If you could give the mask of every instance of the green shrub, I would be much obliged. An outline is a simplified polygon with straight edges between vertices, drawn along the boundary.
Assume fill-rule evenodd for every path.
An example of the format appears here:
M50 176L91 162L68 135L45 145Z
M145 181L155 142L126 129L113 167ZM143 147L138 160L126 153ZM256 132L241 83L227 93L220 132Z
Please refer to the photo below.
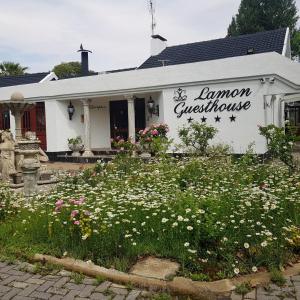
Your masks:
M212 126L202 123L196 122L192 122L189 126L184 126L179 129L178 133L184 148L184 151L194 153L198 155L205 155L207 152L207 148L211 139L213 139L217 132L217 129Z
M288 124L286 128L283 127L281 128L272 124L264 127L260 126L259 129L261 135L267 139L267 144L268 150L270 154L273 158L278 158L284 163L291 169L295 167L292 154L295 138L293 131L289 130Z

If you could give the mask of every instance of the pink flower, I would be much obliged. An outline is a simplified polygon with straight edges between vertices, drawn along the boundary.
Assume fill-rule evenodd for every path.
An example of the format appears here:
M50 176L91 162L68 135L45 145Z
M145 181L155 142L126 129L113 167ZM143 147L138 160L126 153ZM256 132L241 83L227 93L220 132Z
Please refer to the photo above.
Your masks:
M62 200L57 200L55 204L57 207L61 207L63 205L64 201Z
M77 210L73 210L71 213L71 217L73 218L80 212Z
M84 201L84 197L80 197L79 200L74 200L73 203L75 205L79 205L83 204L85 200Z
M159 133L157 129L155 129L151 131L151 133L153 136L157 136Z
M79 225L80 223L80 221L76 220L75 222L74 220L74 225Z

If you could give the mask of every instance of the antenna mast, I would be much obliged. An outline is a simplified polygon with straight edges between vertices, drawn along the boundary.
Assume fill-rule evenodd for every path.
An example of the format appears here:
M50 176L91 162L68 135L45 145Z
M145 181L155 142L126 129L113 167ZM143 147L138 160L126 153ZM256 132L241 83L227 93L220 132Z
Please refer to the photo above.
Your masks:
M149 0L149 9L151 16L151 27L152 35L154 35L156 25L155 18L155 9L153 0Z

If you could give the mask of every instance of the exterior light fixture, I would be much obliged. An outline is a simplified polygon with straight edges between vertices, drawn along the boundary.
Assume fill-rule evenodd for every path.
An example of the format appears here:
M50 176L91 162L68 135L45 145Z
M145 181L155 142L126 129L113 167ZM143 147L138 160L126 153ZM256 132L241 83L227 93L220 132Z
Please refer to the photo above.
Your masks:
M152 115L150 116L155 115L159 116L159 106L157 105L155 105L155 103L151 96L150 97L150 98L147 103L148 111L148 112Z
M260 80L261 84L265 84L266 83L266 79L265 78L261 78Z
M270 84L274 84L275 83L275 79L276 78L273 77L269 78L269 80Z
M72 120L73 115L75 111L75 109L71 101L70 102L68 106L69 121L70 120Z

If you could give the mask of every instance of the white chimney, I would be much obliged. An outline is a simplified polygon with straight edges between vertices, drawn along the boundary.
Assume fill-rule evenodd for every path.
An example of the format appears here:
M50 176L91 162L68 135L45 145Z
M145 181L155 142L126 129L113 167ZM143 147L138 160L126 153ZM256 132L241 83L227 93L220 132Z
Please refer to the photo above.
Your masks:
M151 38L151 56L155 56L159 54L165 49L166 49L167 45L167 40L161 36L159 35L152 35Z

